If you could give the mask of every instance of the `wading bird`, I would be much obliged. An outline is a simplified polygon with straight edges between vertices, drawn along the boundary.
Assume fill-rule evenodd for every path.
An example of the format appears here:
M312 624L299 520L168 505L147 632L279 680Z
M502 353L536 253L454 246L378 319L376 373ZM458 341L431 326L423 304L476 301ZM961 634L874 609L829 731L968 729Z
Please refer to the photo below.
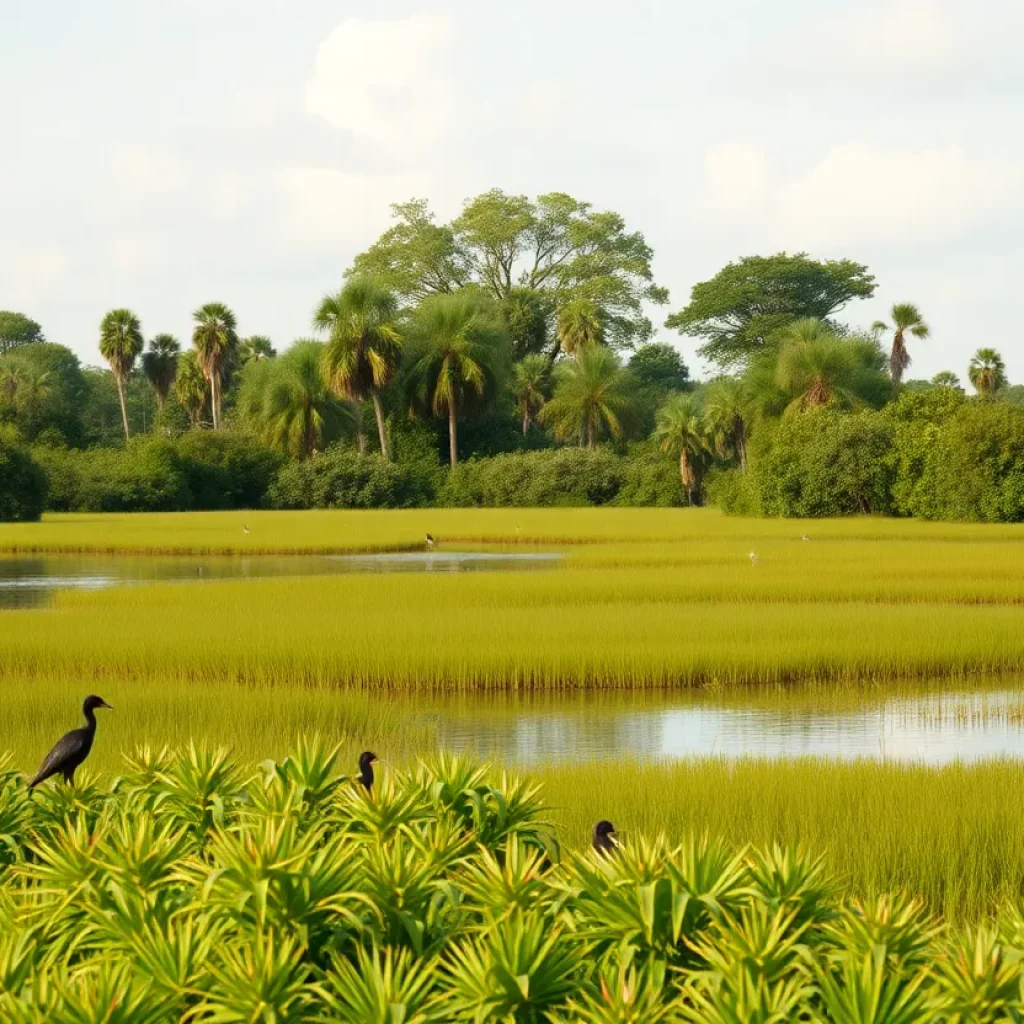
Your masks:
M427 533L425 538L426 544L428 550L433 550L435 546L435 541L433 537L430 533Z
M243 525L243 531L245 535L249 535L251 532L247 525Z
M808 542L810 539L808 535L807 534L803 534L801 538L802 542Z
M86 726L69 732L61 738L44 760L36 776L29 785L30 790L55 775L62 774L68 784L73 783L75 770L85 761L91 750L96 730L95 708L113 709L101 698L91 694L84 701L83 712L87 722Z
M595 851L602 854L608 854L614 852L617 846L617 841L614 837L617 833L612 823L607 820L601 820L595 826L593 831L592 846Z
M752 566L757 566L759 563L759 557L756 552L750 551L749 558Z
M366 751L361 754L358 761L360 772L358 780L368 793L371 791L374 781L374 777L373 764L379 761L376 755L370 751Z

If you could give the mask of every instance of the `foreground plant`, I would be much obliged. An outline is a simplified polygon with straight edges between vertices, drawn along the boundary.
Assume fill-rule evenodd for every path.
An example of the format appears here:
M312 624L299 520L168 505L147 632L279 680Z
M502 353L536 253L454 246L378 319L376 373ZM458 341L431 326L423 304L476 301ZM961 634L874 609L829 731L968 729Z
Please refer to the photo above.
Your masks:
M514 1024L738 1024L751 1022L1016 1021L1024 1014L1024 914L1013 906L988 926L955 934L914 899L898 895L845 903L820 860L797 848L737 849L712 838L632 840L610 856L562 854L544 821L546 810L534 785L449 754L379 779L371 794L335 767L337 748L302 739L292 756L251 768L234 763L226 753L192 746L182 751L138 749L110 785L91 780L29 793L23 779L0 762L0 1020L23 1024L62 1021L142 1024L173 1021L386 1024L499 1021Z

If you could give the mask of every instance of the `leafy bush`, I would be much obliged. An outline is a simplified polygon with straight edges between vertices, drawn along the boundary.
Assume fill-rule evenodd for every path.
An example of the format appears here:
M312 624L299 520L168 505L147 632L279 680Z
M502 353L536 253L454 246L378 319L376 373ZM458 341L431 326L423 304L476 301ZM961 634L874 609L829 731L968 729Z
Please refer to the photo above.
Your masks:
M223 431L216 432L198 430L185 433L175 443L176 451L191 497L191 508L208 510L221 509L255 508L261 505L282 461L278 455L250 437Z
M708 504L716 506L729 515L746 516L762 516L757 474L753 472L744 472L737 468L713 471L709 474L706 485L707 498Z
M1024 522L1024 408L1006 403L973 399L963 404L929 432L929 443L924 453L922 471L908 501L909 511L924 518L989 522Z
M46 783L29 799L23 777L0 770L0 1019L18 1024L71 1020L142 1024L192 1021L384 1024L607 1022L843 1021L884 1020L1018 1020L1024 1012L1024 915L1013 904L985 926L960 932L942 926L917 899L896 895L861 902L844 900L819 860L796 848L735 849L716 839L630 839L609 854L563 854L543 822L545 811L536 786L449 755L376 781L372 796L335 768L337 750L303 741L289 758L246 771L223 752L139 750L113 785Z
M17 441L13 433L0 427L0 521L34 521L40 518L44 509L47 486L45 473L26 448Z
M268 502L272 507L284 509L337 508L371 509L378 508L412 508L431 504L434 496L434 479L420 466L386 462L378 455L361 455L342 446L334 446L306 461L293 461L283 466L269 489Z
M615 500L616 505L635 507L678 507L686 504L686 495L681 483L678 460L661 452L656 445L649 443L640 443L629 446L623 465L623 481Z
M774 424L757 432L751 445L749 469L757 495L756 505L768 516L820 517L870 513L883 514L891 511L893 425L881 414L871 411L850 414L827 408L787 414Z

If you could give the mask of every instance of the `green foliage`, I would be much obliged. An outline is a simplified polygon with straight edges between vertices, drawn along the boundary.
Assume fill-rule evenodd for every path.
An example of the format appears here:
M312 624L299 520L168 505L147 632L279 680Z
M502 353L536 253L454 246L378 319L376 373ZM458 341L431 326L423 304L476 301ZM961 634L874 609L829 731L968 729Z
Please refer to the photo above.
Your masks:
M930 329L917 306L909 303L900 303L893 306L891 311L892 327L881 321L876 321L872 329L879 334L893 330L893 338L890 357L890 372L892 380L899 384L911 362L906 346L906 338L908 334L920 339L924 339L930 336Z
M360 455L349 448L335 445L304 462L289 462L282 467L268 492L267 500L272 507L284 509L327 508L371 509L376 508L409 508L433 504L436 482L434 474L422 464L393 464L376 455Z
M641 386L662 391L685 390L691 386L689 371L677 349L669 343L655 342L640 346L633 354L627 367Z
M507 327L514 358L520 360L544 350L548 342L549 324L553 315L551 298L541 291L514 285L500 301L500 308Z
M786 416L770 427L757 431L750 448L750 470L758 493L757 506L768 516L822 517L873 513L882 515L891 511L893 428L884 417L871 411L849 414L825 407L801 414ZM733 492L734 499L742 492Z
M551 381L551 365L546 356L533 353L514 365L511 386L516 408L522 419L522 431L525 437L533 421L547 400Z
M639 411L638 392L635 381L612 351L601 345L595 344L578 350L577 358L563 360L556 368L556 383L553 397L541 410L540 419L553 427L556 438L576 442L591 449L603 437L619 440L627 435L636 423Z
M662 451L678 459L681 484L685 488L689 505L699 503L701 495L701 482L708 463L712 448L712 438L704 421L702 410L695 396L683 393L672 393L658 409L653 439Z
M175 449L184 480L191 497L190 508L204 510L247 508L257 508L263 505L268 491L282 462L280 455L256 442L250 437L228 431L214 432L194 429L183 434L175 440Z
M162 409L172 386L177 372L179 355L181 350L179 341L170 334L159 334L151 339L148 349L142 354L141 363L143 373L155 393L159 407Z
M794 320L810 318L826 321L852 299L872 297L876 282L865 266L849 260L815 261L803 253L794 254L780 253L769 257L747 257L729 264L711 279L694 286L689 304L682 310L668 318L665 325L687 335L705 339L699 354L724 367L742 365L770 343L772 336Z
M46 475L26 448L18 442L16 435L7 428L0 427L0 521L34 521L40 518L44 507L47 485Z
M210 391L208 382L195 352L190 350L179 355L174 385L174 393L179 403L187 412L190 424L194 428L203 425L210 401Z
M338 749L307 739L285 760L246 770L220 750L137 750L113 785L82 784L73 796L52 783L28 798L23 777L0 765L0 820L16 808L19 823L0 866L0 1017L15 1024L60 1020L137 1024L192 1021L393 1024L574 1021L584 1024L807 1022L1016 1020L1024 1013L1024 955L1016 906L981 928L951 929L900 893L863 901L843 899L821 860L794 846L736 847L716 838L631 838L612 856L560 853L535 786L458 758L442 756L404 773L387 768L370 797L335 765Z
M88 367L81 371L85 387L83 403L80 410L84 444L109 446L123 444L124 432L118 387L112 372L108 369ZM144 376L135 372L124 381L125 408L132 433L147 433L153 429L158 417L158 411L155 392ZM46 435L37 439L41 442L46 441Z
M502 305L518 355L534 350L542 335L538 313L549 319L553 311L575 298L585 299L599 310L609 344L628 347L649 337L653 330L643 308L645 302L666 302L667 292L653 284L652 252L642 234L627 232L623 217L610 211L595 211L591 205L559 192L543 195L534 200L495 189L467 201L460 216L450 225L438 226L425 201L415 200L392 207L396 221L369 250L355 258L352 273L373 275L406 300L419 300L430 294L453 292L474 284ZM532 308L524 293L533 293L541 306Z
M67 444L78 444L83 438L83 408L87 391L85 379L78 358L66 347L54 343L37 342L0 356L0 422L15 423L21 436L32 442L44 432L56 432ZM13 373L18 380L13 394L8 390L9 375ZM16 392L24 386L21 397Z
M213 302L198 308L193 314L194 327L192 338L196 359L210 386L212 419L214 429L220 428L223 379L238 346L237 322L233 311L223 303Z
M979 394L984 397L989 397L1006 386L1008 382L1005 371L1005 364L1000 354L994 348L980 348L971 359L968 371L968 378Z
M0 356L25 345L46 341L39 324L22 313L0 310Z

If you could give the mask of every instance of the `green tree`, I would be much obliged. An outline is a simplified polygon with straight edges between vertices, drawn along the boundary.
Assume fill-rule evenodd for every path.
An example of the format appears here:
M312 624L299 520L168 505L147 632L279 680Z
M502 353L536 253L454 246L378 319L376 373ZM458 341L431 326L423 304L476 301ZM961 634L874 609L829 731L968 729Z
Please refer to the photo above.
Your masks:
M689 304L682 310L668 318L665 325L683 334L706 340L699 350L702 356L724 367L744 365L770 342L774 335L792 321L807 318L827 320L854 298L870 298L877 284L865 266L849 260L823 262L811 259L806 253L780 253L769 257L753 256L729 264L711 279L694 286Z
M500 302L501 311L508 331L514 359L521 360L531 354L543 351L547 347L552 310L550 298L541 291L515 285Z
M972 385L981 397L989 397L1008 383L1003 359L997 351L991 348L981 348L975 353L970 362L968 373L968 377Z
M690 387L689 371L677 349L669 343L656 342L640 346L633 354L628 365L630 371L641 386L658 389L663 392L672 391L683 391Z
M202 425L204 412L210 397L209 382L207 377L199 363L196 353L188 350L179 356L174 386L175 394L180 404L187 411L191 428L197 428Z
M192 339L198 362L210 384L211 407L214 430L220 429L221 421L222 380L227 366L238 344L237 325L235 315L225 304L216 302L204 305L193 313L194 327Z
M143 353L141 363L143 373L153 390L159 409L163 410L166 400L174 381L178 365L178 359L181 349L180 344L174 336L165 333L157 335L151 339L148 350Z
M537 353L527 356L514 366L512 388L517 411L522 418L522 431L525 436L528 432L533 419L539 412L547 399L550 380L550 363L546 356Z
M549 315L575 297L586 298L600 310L608 344L627 347L650 336L653 330L644 310L645 302L666 303L667 293L653 283L652 252L642 234L628 232L622 217L611 211L596 211L589 205L560 192L543 195L534 200L493 190L465 202L462 214L450 225L438 226L424 201L416 200L393 207L396 223L368 250L354 259L353 275L372 274L406 301L437 293L448 293L473 283L503 305L519 287L538 294Z
M678 457L681 483L685 490L689 504L694 505L700 502L702 476L711 447L711 442L704 425L701 408L694 396L682 393L675 393L668 396L657 412L654 437L662 451Z
M40 325L23 314L15 312L0 310L0 356L15 349L33 343L46 341Z
M447 416L450 466L454 467L458 460L458 418L472 409L487 406L497 397L505 378L509 353L508 336L497 306L469 289L452 294L428 296L416 309L412 327L415 344L411 353L408 386L413 405L439 416Z
M907 333L921 339L929 337L930 330L917 306L909 303L894 304L891 311L892 327L882 321L876 321L872 329L884 334L892 329L893 335L890 358L890 373L894 382L900 383L911 361L906 345Z
M324 374L330 386L337 392L358 403L369 396L374 407L381 453L385 460L389 460L389 450L381 392L393 377L401 355L403 340L398 324L398 303L394 293L371 278L352 277L338 295L325 297L313 322L318 326L323 322L319 314L328 302L335 304L329 341L324 350Z
M0 419L16 423L22 437L31 442L43 434L57 432L66 444L77 445L83 441L83 419L87 394L86 382L77 356L64 346L46 342L36 342L15 349L0 357L0 366L27 380L46 381L45 397L37 391L41 401L17 405L0 403Z
M323 372L325 345L313 340L299 340L276 360L250 364L243 372L238 399L238 410L242 419L269 447L300 458L309 458L327 443L340 437L353 420L352 411L329 384Z
M551 363L556 358L559 350L578 358L582 352L601 343L603 336L599 310L593 302L584 297L574 297L558 310L556 334L557 345L551 356Z
M125 439L129 439L129 426L125 393L125 384L133 369L144 344L139 318L132 311L125 309L115 309L106 314L100 325L100 352L110 365L117 387L121 408Z
M952 371L945 370L939 372L932 377L931 382L935 386L955 388L961 388L960 378Z
M277 354L270 338L259 335L254 335L239 341L239 357L242 367L252 362L258 362L275 358Z
M556 383L553 397L541 410L540 419L551 424L558 440L575 439L591 450L603 434L618 440L629 431L637 414L637 389L635 381L613 352L604 346L591 346L580 351L577 359L564 361L556 367Z
M712 381L703 392L703 416L717 451L720 456L735 455L743 472L747 467L747 442L751 404L749 393L742 380L734 377L723 377Z

